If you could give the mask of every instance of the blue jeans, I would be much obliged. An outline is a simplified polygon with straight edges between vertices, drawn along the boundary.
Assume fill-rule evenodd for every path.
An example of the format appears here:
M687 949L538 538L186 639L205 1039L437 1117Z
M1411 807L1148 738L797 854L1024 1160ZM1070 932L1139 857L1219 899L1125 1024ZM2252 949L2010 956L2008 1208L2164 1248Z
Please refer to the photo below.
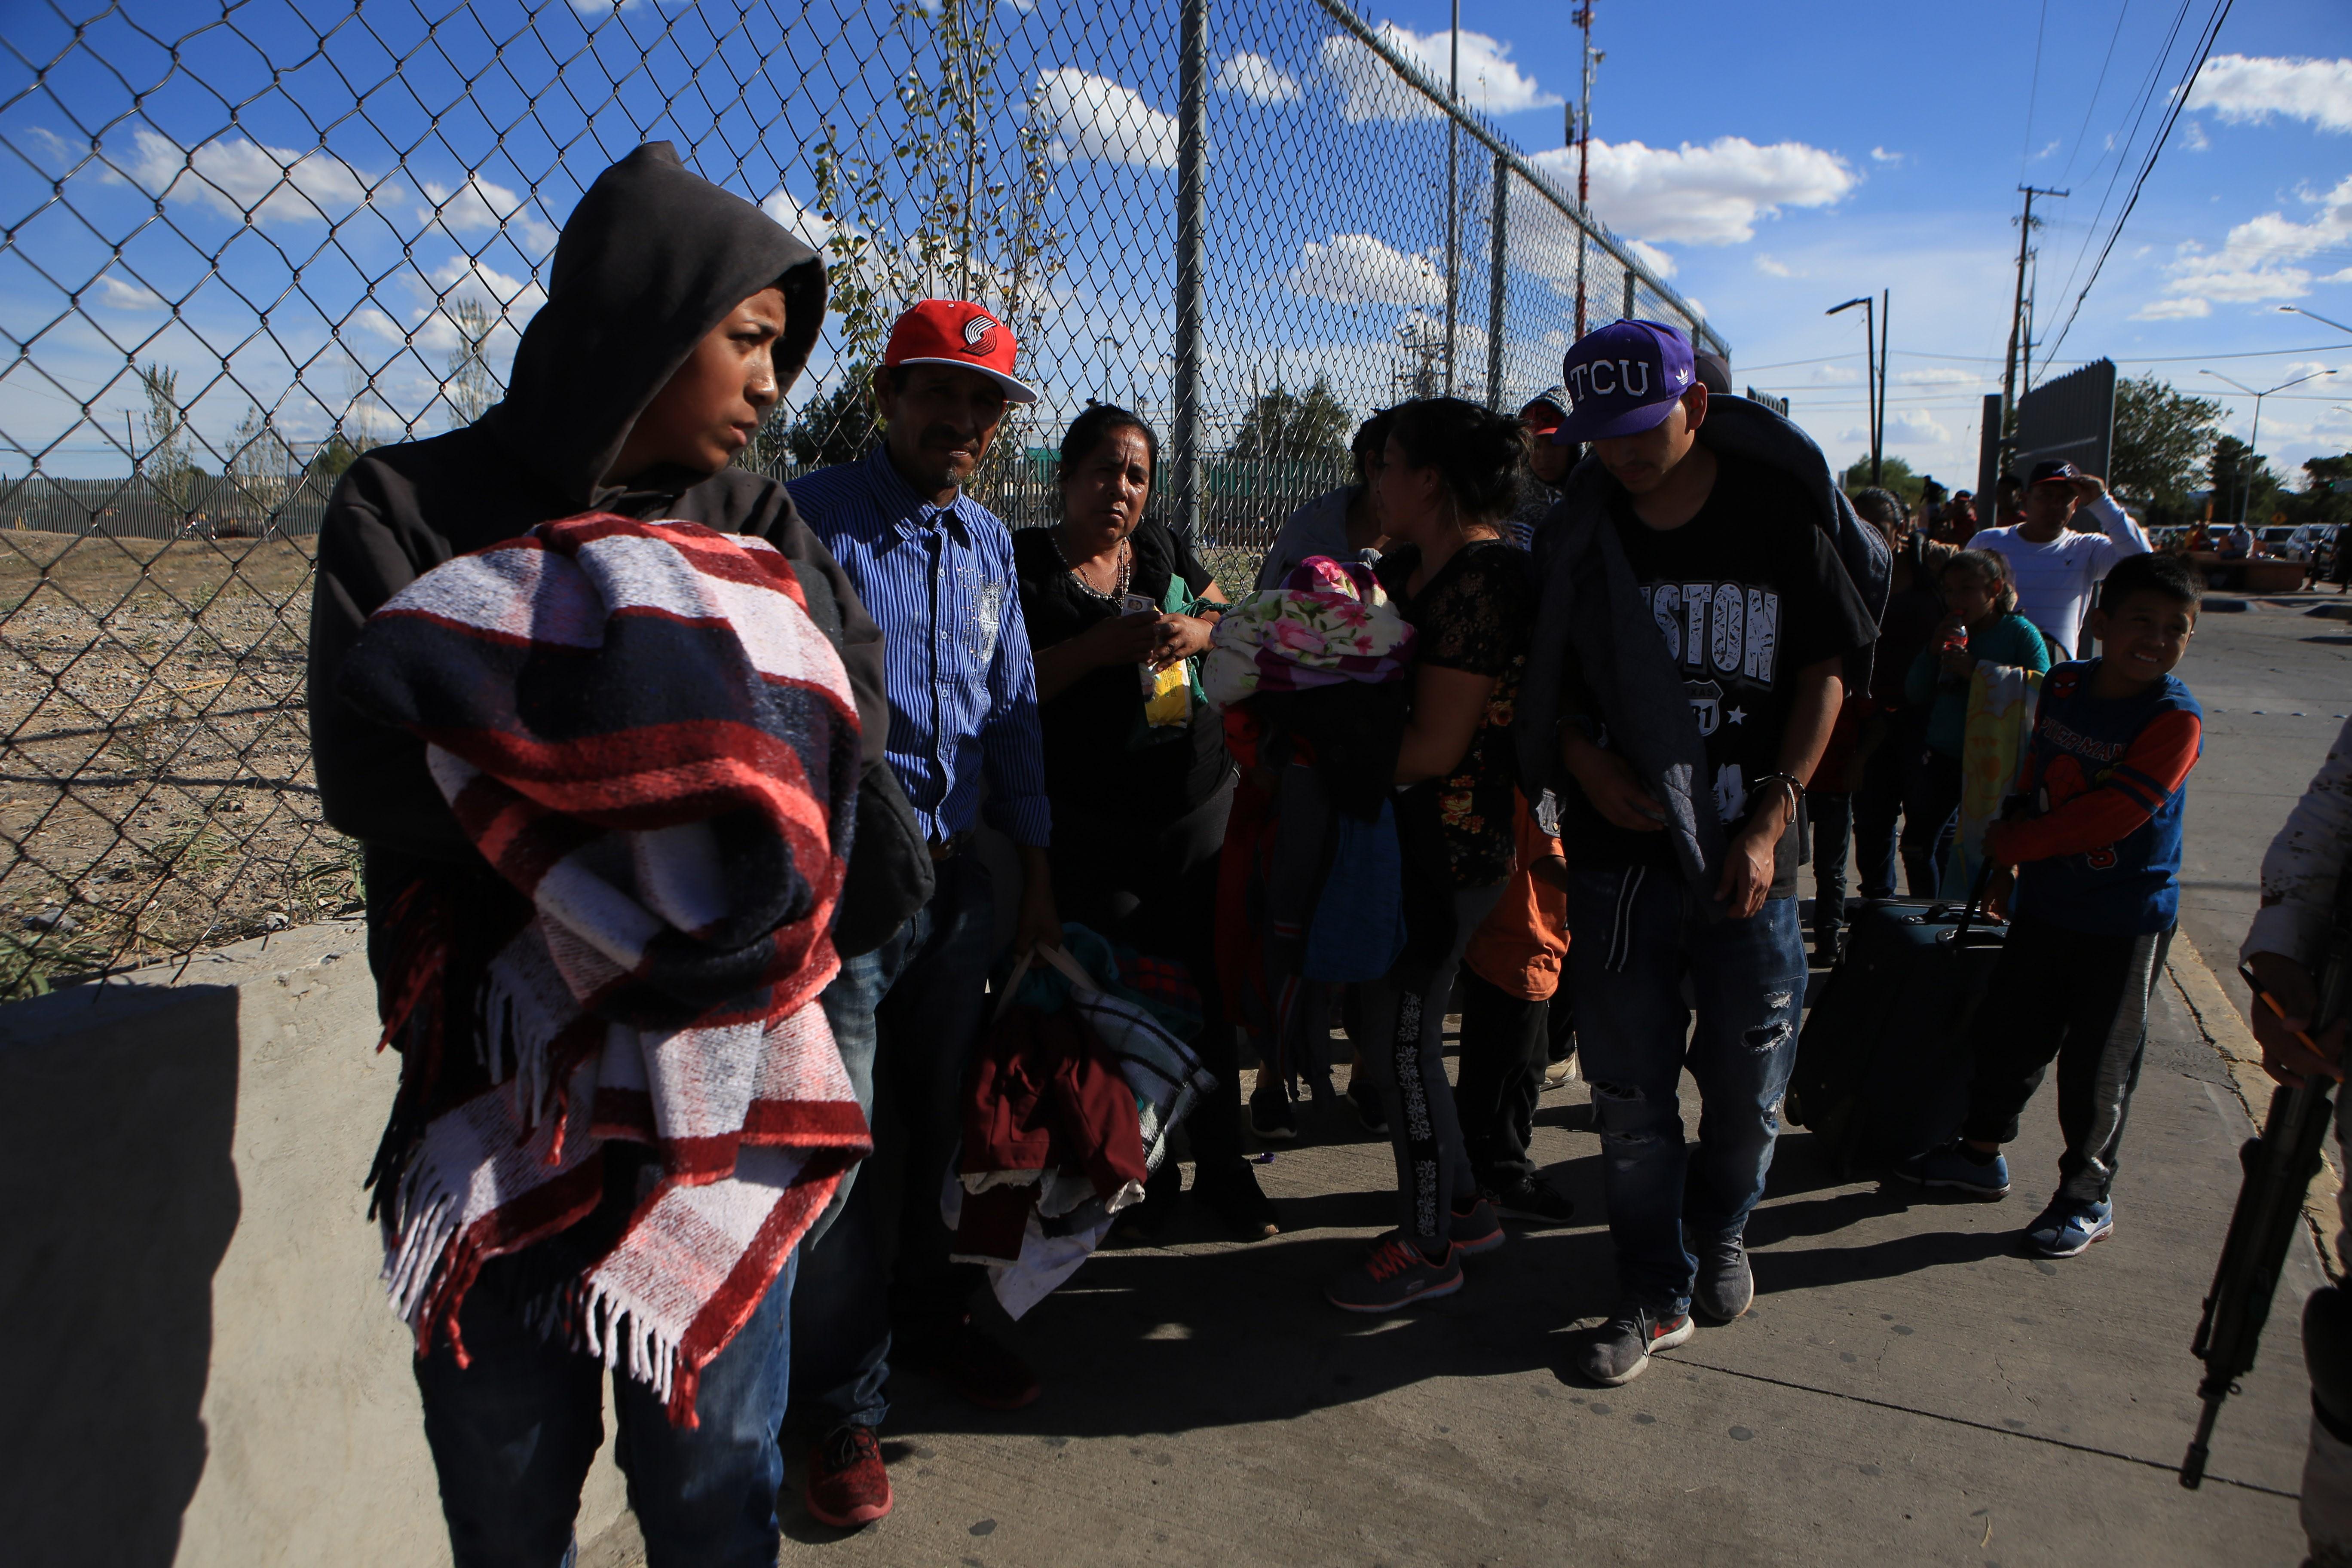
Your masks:
M963 1079L982 1026L985 980L994 955L992 879L978 858L963 853L940 864L935 896L879 949L847 961L821 998L843 1060L877 1138L876 1153L846 1180L814 1243L806 1245L793 1315L794 1405L818 1431L850 1423L877 1427L885 1418L892 1324L921 1330L960 1320L982 1270L949 1261L950 1236L940 1215L942 1185L961 1139ZM886 1163L899 1174L897 1203L885 1201L890 1184L874 1179Z
M1683 1231L1739 1234L1762 1193L1777 1134L1780 1104L1796 1054L1807 970L1796 899L1772 899L1750 919L1707 921L1675 871L1635 868L1571 872L1567 910L1580 1051L1602 1142L1604 1185L1622 1302L1674 1314L1686 1310L1697 1267ZM1685 1065L1696 1081L1703 1105L1697 1148L1685 1152L1676 1087Z
M603 1437L604 1368L597 1359L544 1336L525 1319L538 1283L553 1275L531 1254L567 1247L569 1232L486 1266L465 1299L459 1323L470 1364L460 1370L446 1341L414 1365L457 1568L554 1568L568 1562L583 1485ZM776 1560L781 1537L773 1503L784 1472L776 1434L787 1409L794 1259L784 1269L733 1339L702 1371L692 1430L675 1427L651 1388L621 1372L614 1376L618 1458L652 1568L769 1568Z

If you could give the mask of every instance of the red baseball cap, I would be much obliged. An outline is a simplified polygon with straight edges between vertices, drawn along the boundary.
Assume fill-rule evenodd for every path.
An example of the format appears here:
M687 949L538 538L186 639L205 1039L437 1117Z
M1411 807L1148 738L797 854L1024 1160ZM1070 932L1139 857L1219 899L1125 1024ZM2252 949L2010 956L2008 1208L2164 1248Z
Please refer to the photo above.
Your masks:
M909 308L894 324L884 353L884 365L943 364L975 370L1000 384L1009 402L1024 404L1038 402L1039 393L1013 375L1018 346L1011 331L979 305L961 300L926 300Z

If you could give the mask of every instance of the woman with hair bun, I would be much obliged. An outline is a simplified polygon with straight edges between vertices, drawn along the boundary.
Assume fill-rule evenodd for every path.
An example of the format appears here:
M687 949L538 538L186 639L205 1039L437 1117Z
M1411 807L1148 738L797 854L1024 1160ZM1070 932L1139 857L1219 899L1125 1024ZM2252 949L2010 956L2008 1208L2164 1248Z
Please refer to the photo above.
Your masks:
M1478 1194L1442 1059L1442 1019L1466 945L1515 868L1515 773L1509 729L1538 596L1528 556L1504 540L1501 527L1518 500L1526 450L1517 422L1457 398L1412 402L1397 410L1381 464L1382 507L1391 546L1375 569L1381 585L1414 631L1412 705L1395 763L1396 815L1402 860L1408 940L1387 975L1362 987L1365 1056L1381 1090L1396 1159L1401 1226L1326 1288L1328 1300L1345 1310L1380 1313L1460 1289L1463 1255L1496 1248L1505 1239L1495 1208Z

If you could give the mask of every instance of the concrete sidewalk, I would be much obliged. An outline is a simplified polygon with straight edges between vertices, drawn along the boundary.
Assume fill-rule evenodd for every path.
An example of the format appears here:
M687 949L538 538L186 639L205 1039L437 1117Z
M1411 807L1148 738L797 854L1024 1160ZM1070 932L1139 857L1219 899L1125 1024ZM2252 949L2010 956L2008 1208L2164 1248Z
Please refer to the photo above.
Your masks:
M1575 1340L1611 1303L1612 1258L1598 1223L1515 1235L1456 1297L1388 1321L1350 1319L1322 1303L1318 1286L1394 1220L1391 1155L1342 1112L1331 1142L1282 1152L1261 1173L1283 1208L1284 1236L1252 1247L1219 1242L1189 1209L1162 1246L1106 1252L1010 1333L1046 1380L1045 1398L1017 1415L982 1414L917 1377L899 1377L885 1446L898 1496L891 1517L847 1538L813 1525L798 1507L798 1458L786 1496L787 1563L2281 1563L2300 1560L2295 1503L2308 1410L2294 1316L2318 1267L2300 1240L2253 1374L2225 1412L2204 1490L2183 1491L2174 1476L2196 1410L2189 1340L2237 1187L2236 1147L2251 1130L2223 1063L2167 985L2126 1148L2115 1238L2064 1264L2021 1256L2015 1236L2053 1185L2058 1141L2046 1088L2012 1152L2017 1191L2000 1205L1924 1199L1913 1189L1836 1179L1801 1131L1786 1137L1751 1232L1761 1295L1746 1319L1700 1334L1623 1390L1590 1390L1563 1370ZM1537 1152L1589 1222L1601 1216L1599 1157L1582 1085L1545 1097ZM583 1554L596 1568L641 1561L626 1521Z

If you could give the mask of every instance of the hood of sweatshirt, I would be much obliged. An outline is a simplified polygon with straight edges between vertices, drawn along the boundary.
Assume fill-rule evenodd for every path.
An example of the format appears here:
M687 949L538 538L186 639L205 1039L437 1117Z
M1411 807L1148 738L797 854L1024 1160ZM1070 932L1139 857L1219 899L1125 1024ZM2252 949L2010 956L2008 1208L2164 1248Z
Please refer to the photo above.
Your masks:
M550 272L548 299L522 332L505 399L484 416L483 423L553 490L567 510L591 510L617 490L604 477L638 416L704 337L743 300L764 288L782 287L786 305L786 331L773 349L780 391L788 391L803 367L823 324L826 298L824 269L817 253L751 204L686 169L670 142L644 143L594 181L563 225Z

